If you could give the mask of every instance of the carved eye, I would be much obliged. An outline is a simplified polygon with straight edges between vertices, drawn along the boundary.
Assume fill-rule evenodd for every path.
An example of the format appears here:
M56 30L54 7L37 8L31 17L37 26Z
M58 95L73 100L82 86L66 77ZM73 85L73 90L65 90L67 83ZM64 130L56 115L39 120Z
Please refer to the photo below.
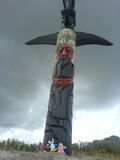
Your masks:
M70 49L66 49L66 52L69 53L70 53Z
M63 50L61 48L58 53L60 53L58 54L62 53Z

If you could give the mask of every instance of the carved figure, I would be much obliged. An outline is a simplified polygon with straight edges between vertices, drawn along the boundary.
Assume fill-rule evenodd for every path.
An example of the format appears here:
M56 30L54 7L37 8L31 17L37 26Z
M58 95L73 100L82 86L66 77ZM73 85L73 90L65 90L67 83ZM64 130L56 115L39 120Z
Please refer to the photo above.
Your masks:
M74 67L75 56L75 52L74 54L75 47L83 45L94 44L109 46L113 45L112 44L112 43L103 38L93 34L81 32L74 31L74 27L76 26L76 12L74 9L75 4L75 0L63 0L63 4L64 8L61 12L62 16L62 22L61 24L62 28L60 32L38 37L26 43L28 45L45 44L56 45L56 59L53 72L52 79L52 83L50 93L49 103L48 107L48 111L46 120L46 124L44 138L44 146L46 146L48 142L48 140L54 138L56 144L59 144L61 142L66 146L65 151L67 155L71 155L71 151L72 129L72 115L73 93L73 84L75 65ZM51 146L50 151L54 150L53 144L49 145Z

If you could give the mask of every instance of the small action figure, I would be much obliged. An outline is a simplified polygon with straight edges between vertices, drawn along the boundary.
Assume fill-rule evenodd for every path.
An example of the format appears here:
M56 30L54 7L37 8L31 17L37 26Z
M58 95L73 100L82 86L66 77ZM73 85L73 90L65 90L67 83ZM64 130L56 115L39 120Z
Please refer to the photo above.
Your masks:
M58 150L57 149L56 147L59 145L55 144L54 145L54 140L53 138L51 142L50 140L48 141L49 145L48 147L50 150L50 152L54 152Z
M48 142L47 146L44 146L43 148L43 152L47 152L50 151L49 146L50 144Z
M58 148L57 146L58 152L64 152L64 149L66 149L66 146L63 146L62 142L61 144L60 142Z

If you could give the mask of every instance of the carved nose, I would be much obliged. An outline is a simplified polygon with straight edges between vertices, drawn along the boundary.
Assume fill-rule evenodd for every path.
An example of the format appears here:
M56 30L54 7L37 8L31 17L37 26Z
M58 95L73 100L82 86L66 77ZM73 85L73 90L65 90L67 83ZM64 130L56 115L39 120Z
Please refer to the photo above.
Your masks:
M66 50L64 48L63 51L62 55L63 53L63 55L66 54Z
M67 52L63 51L62 55L65 55L66 53Z

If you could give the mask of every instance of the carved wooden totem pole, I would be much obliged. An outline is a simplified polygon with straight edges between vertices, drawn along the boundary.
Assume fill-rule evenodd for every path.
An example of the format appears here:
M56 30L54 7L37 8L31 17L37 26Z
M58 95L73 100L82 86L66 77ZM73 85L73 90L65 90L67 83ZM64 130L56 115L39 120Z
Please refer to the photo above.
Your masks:
M71 151L72 129L72 116L73 94L73 82L75 66L74 65L75 58L74 51L76 46L91 44L105 45L108 46L112 45L112 43L98 36L92 34L80 32L76 32L75 33L74 28L76 24L76 13L74 9L75 4L75 0L63 0L63 4L64 8L61 12L62 16L62 28L59 33L56 33L36 38L26 43L26 44L30 45L41 44L47 44L56 45L56 56L55 63L53 71L52 80L48 109L44 138L44 145L45 147L48 142L48 141L54 139L55 143L57 144L61 142L65 147L66 145L66 149L65 151L67 155L71 155Z

